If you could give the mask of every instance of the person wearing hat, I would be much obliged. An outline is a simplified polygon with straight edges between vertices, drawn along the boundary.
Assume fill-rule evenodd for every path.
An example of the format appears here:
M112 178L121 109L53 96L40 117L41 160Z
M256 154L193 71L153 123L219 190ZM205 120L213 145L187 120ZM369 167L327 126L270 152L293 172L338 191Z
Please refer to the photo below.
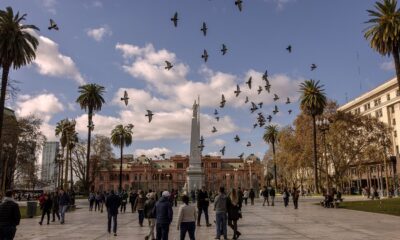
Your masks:
M156 232L157 240L168 240L169 228L172 221L173 215L172 205L171 204L169 200L170 194L168 191L163 191L161 197L156 204L155 209L154 207L156 219Z
M154 210L156 202L155 199L155 193L151 192L147 194L148 201L147 199L144 205L144 217L148 219L149 227L149 233L145 236L145 240L153 240L155 239L154 234L154 229L156 221L156 217L154 214Z

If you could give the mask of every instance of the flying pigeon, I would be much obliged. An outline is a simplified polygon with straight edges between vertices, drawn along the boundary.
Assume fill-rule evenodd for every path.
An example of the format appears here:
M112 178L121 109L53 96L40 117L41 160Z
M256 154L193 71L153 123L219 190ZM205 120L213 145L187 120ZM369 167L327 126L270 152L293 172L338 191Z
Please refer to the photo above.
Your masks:
M268 82L268 70L266 70L262 77L263 80L267 82Z
M259 95L262 91L262 87L260 85L257 91Z
M256 128L258 125L258 123L254 123L256 124L253 124L253 128Z
M285 49L290 53L292 52L292 46L291 45L287 45L289 46Z
M222 50L221 48L222 55L225 55L226 54L228 49L227 49L225 44L222 44Z
M317 67L317 65L313 63L313 65L312 63L310 69L311 67L311 71L314 71Z
M234 139L236 141L234 142L239 142L240 140L239 136L237 134Z
M166 155L165 153L161 153L160 155L164 160Z
M204 21L201 29L200 29L203 33L203 34L205 37L207 33L207 29L208 29L206 24Z
M245 103L248 103L249 101L248 95L247 97L246 95Z
M289 108L288 113L291 114L292 112L291 108L290 110Z
M218 132L217 131L216 127L214 125L213 128L211 132L214 133Z
M50 27L49 25L48 30L54 29L55 30L59 30L58 26L53 19L50 19Z
M251 89L252 83L252 77L251 75L246 83L248 85L249 89Z
M169 61L165 61L166 64L165 69L170 70L173 66Z
M265 86L266 91L269 93L270 93L271 84L270 86L269 81Z
M251 102L252 107L251 107L250 111L251 109L251 113L252 113L258 109L257 105L253 102Z
M244 1L240 0L236 0L235 2L235 6L236 4L240 12L241 10L242 12L242 2Z
M207 62L208 58L208 55L207 50L204 49L203 53L204 54L200 57L204 59L204 62Z
M205 146L203 145L205 144L202 144L197 147L199 147L201 152L203 151Z
M273 114L277 114L279 111L277 105L275 105L273 112Z
M246 146L249 147L251 146L251 142L249 141L248 141Z
M178 21L178 14L176 11L174 15L172 19L171 17L171 20L174 24L175 27L177 27Z
M201 136L200 141L201 144L205 143L204 142L204 138L205 137Z
M225 152L225 145L220 151L223 156L224 156Z
M215 108L214 115L218 115L218 113L217 108L216 110Z
M259 108L261 109L263 105L263 102L259 102L261 103L258 103Z
M269 122L269 124L272 120L272 116L270 115L269 114L267 118Z
M237 87L235 91L234 92L236 97L238 97L241 92L239 85L237 85Z
M147 114L144 116L148 117L149 123L152 121L152 118L154 114L151 112L153 111L147 110Z
M223 93L222 95L220 105L220 106L222 109L225 105L226 101Z
M291 102L289 97L287 97L287 99L286 104L290 104Z
M274 96L273 100L275 101L279 100L279 98L277 94L274 94Z
M124 95L121 99L121 101L125 101L124 102L127 107L129 99L127 91L125 89L124 94Z
M241 159L243 159L244 153L241 153L238 157Z
M214 118L218 121L220 120L220 117L218 116Z

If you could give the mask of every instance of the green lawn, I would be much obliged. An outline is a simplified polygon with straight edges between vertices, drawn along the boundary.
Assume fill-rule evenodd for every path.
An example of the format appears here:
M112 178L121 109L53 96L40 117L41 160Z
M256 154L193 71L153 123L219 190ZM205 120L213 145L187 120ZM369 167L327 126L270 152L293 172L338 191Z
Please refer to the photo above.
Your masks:
M344 201L343 203L340 203L339 207L342 208L361 211L371 212L376 213L380 213L393 215L400 216L400 198L392 198L390 199L378 200L356 201L352 202L348 202Z

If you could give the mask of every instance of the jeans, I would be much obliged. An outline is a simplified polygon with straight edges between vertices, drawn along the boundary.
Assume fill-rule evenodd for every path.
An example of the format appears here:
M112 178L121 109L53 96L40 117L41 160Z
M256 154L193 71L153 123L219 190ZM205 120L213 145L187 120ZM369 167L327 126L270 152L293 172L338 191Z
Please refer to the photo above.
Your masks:
M186 232L188 232L189 238L191 240L195 240L195 231L196 225L195 227L195 222L182 222L180 225L180 240L184 240L186 235Z
M110 234L111 230L111 224L113 220L113 233L116 233L117 231L117 214L113 215L115 214L112 214L108 213L108 227L107 229Z
M284 198L284 206L287 207L289 202L289 198Z
M248 198L244 198L245 205L247 206L247 202Z
M59 208L61 220L61 223L64 223L65 219L65 212L67 211L68 205L60 205Z
M168 240L169 228L170 224L168 223L157 223L156 226L156 232L157 240Z
M150 218L148 219L149 227L149 233L146 235L150 240L155 239L154 235L154 231L156 220L155 218Z
M120 212L124 212L125 214L126 210L126 204L128 203L125 202L123 202L121 203Z
M197 223L200 224L200 223L202 212L204 212L206 223L207 224L209 224L208 206L200 206L202 207L198 207L198 216Z
M227 214L224 212L217 212L216 215L216 228L217 238L221 238L220 237L222 234L226 240L227 238Z
M95 202L95 211L99 210L100 212L100 203L97 199Z
M144 210L138 210L139 223L142 227L143 224L144 218Z
M53 209L52 212L52 219L53 223L55 220L55 216L57 216L58 220L60 220L59 210L57 209Z
M269 202L269 197L264 197L264 199L263 206L265 206L266 201L268 206L270 205Z
M4 227L0 227L0 239L3 240L13 240L16 232L16 226L2 226Z

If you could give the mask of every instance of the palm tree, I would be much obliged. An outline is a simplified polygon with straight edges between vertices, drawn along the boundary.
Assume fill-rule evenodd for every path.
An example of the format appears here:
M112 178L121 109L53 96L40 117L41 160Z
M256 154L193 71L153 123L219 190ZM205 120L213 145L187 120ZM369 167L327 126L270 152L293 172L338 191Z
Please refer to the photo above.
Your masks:
M85 84L87 85L80 86L79 89L80 96L77 98L76 102L80 104L81 109L83 109L88 112L88 134L87 147L86 166L85 187L87 192L89 192L90 184L89 174L90 166L90 155L91 137L91 133L94 127L92 119L94 112L101 110L102 106L105 102L103 95L105 91L104 87L97 84Z
M78 133L75 130L75 124L74 127L70 129L68 140L69 161L70 165L70 190L74 189L73 188L73 172L72 155L72 151L75 147L76 145L79 141L78 137Z
M384 56L388 56L393 55L397 79L399 89L400 91L400 60L399 56L400 44L400 9L397 8L397 0L383 0L375 3L375 10L367 10L371 19L365 22L370 26L364 31L364 37L370 41L370 46L380 54Z
M67 137L69 126L69 120L67 119L63 119L56 124L55 133L56 136L60 137L60 142L62 150L61 157L65 159L64 160L65 164L67 164L66 158L64 156L64 151L67 144ZM60 182L60 186L63 186L63 176L62 178L63 171L62 171L59 173L61 178ZM61 169L63 170L63 165ZM63 162L62 160L61 162Z
M327 101L323 86L319 84L319 81L310 80L306 80L300 84L300 90L301 94L300 101L300 107L306 114L311 116L313 120L313 140L314 174L314 180L315 192L319 193L318 183L317 160L317 149L316 136L317 132L316 127L316 116L322 114L327 103Z
M38 30L40 29L33 25L24 25L21 23L25 20L26 14L20 16L18 11L15 16L12 7L7 7L6 10L0 10L0 68L2 68L2 72L0 102L0 148L2 148L2 137L3 123L5 99L9 72L11 68L16 69L31 63L36 57L35 52L39 44L38 40L27 31L30 29Z
M275 189L278 189L277 180L277 170L276 166L275 149L275 145L277 142L277 138L279 130L277 125L269 125L264 129L266 129L263 136L263 140L267 143L272 145L273 154L274 162L274 175L275 185Z
M124 146L129 147L132 143L132 137L133 133L132 130L134 126L131 124L124 126L122 124L118 125L112 130L111 135L111 141L114 146L120 147L120 164L119 185L119 190L121 193L122 189L122 168L123 152L123 148Z

